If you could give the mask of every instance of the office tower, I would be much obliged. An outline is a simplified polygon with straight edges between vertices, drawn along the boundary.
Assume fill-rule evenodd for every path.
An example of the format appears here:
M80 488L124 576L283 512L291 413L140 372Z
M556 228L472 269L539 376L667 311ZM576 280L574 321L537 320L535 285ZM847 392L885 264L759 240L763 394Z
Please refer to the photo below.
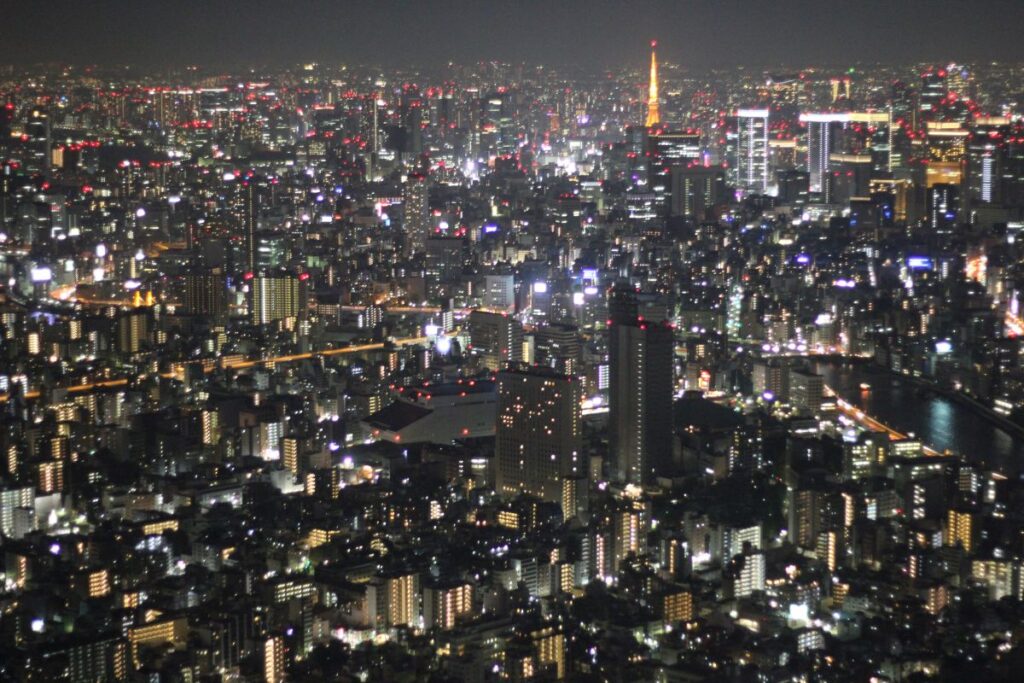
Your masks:
M25 126L25 139L31 151L29 160L33 165L35 171L48 172L52 164L52 124L49 112L42 109L35 108L31 111Z
M833 152L830 156L829 167L829 176L827 185L830 203L845 205L849 203L851 199L868 197L870 191L869 186L874 170L874 160L870 154L839 153Z
M650 128L658 125L661 121L659 109L658 68L656 54L657 41L651 41L651 55L647 112L645 123L646 128Z
M809 113L800 115L800 120L807 124L807 169L809 176L809 192L821 195L821 202L829 203L830 195L829 189L830 157L834 143L843 122L847 119L845 115L830 113Z
M511 362L516 362L522 360L522 327L516 319L504 313L478 310L473 310L469 316L470 348L471 352L480 359L482 365L492 370L501 370Z
M430 233L430 223L428 199L428 177L423 174L415 173L409 175L406 181L403 196L404 224L407 242L407 248L410 253L416 253L425 251L427 239Z
M466 246L466 240L460 237L430 236L425 241L426 256L425 261L425 275L427 279L428 295L432 295L429 290L436 287L439 283L455 280L462 274L465 262Z
M574 325L555 323L550 323L536 329L535 333L536 353L536 362L541 365L552 368L559 372L566 374L577 374L581 368L582 350L579 329Z
M737 175L737 187L749 193L763 194L767 191L769 176L768 143L769 109L738 109L737 114L737 153L734 165Z
M821 202L830 203L834 201L832 189L832 158L834 153L848 153L864 146L865 153L877 170L891 170L891 112L859 111L855 112L834 112L802 113L798 119L807 126L807 156L806 167L809 177L809 192L818 194ZM858 129L869 130L876 129L872 137L879 140L869 140L862 145L847 140L852 137L851 124ZM886 130L884 135L877 130L884 126Z
M509 311L514 308L515 301L514 278L513 274L501 274L497 275L486 275L484 279L483 307L505 312Z
M582 456L581 382L577 377L561 374L546 368L506 370L498 374L498 416L496 430L496 489L501 496L513 497L523 493L548 501L562 504L563 478L575 478L585 473Z
M930 188L937 184L949 184L960 185L963 180L963 169L967 151L967 141L970 134L958 121L928 121L926 129L926 150L927 158L926 187Z
M297 318L304 313L305 304L303 276L297 276L287 272L279 271L277 272L257 275L251 281L251 306L250 315L252 323L258 325L268 324L276 321Z
M423 119L423 101L419 89L411 88L402 93L400 114L402 122L400 152L405 158L412 159L423 153L422 123Z
M609 363L610 367L609 406L609 456L616 465L615 478L632 484L647 485L670 468L672 459L673 375L672 363L674 336L672 328L664 322L647 322L639 316L636 292L627 286L618 285L609 292Z
M958 223L960 208L960 199L959 186L951 184L935 184L927 190L927 206L929 225L935 232L951 232Z
M919 111L922 120L928 120L933 117L935 111L939 105L947 96L949 92L947 82L948 72L943 68L930 69L922 73L919 98Z
M724 173L722 168L698 166L673 166L671 170L671 179L669 209L669 215L690 217L698 221L704 221L712 209L726 199L726 191Z
M970 201L978 203L987 204L996 203L1001 199L1002 179L1005 166L1006 142L1009 126L1009 119L1005 117L977 117L974 121L967 142L966 152L967 160L967 185Z
M517 152L518 142L516 132L517 104L514 92L506 88L500 88L488 96L483 103L483 110L479 126L480 151L481 155L492 156L509 156Z
M287 233L263 230L256 232L253 238L254 242L254 270L250 271L255 273L264 272L283 267L288 261L290 257L292 236Z
M782 204L790 204L798 206L806 205L808 201L809 185L809 175L806 171L792 170L777 171L776 175L778 187L778 202Z
M700 134L696 132L652 132L647 138L647 155L648 163L647 174L649 191L655 194L657 203L662 209L667 208L666 200L671 190L671 183L674 167L692 167L700 164L701 154Z

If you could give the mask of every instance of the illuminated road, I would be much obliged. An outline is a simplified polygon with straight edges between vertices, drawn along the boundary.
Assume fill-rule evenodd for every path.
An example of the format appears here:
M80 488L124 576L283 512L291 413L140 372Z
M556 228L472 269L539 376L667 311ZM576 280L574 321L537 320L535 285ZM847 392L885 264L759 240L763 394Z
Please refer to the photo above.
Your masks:
M1024 320L1010 312L1007 310L1005 317L1005 324L1008 331L1012 336L1024 336Z
M206 372L211 372L218 367L226 369L243 369L261 365L277 364L310 359L322 356L331 356L358 353L370 351L381 350L385 348L385 343L377 342L333 349L272 357L265 359L247 359L235 360L227 359L215 367L206 368ZM403 346L421 344L429 341L430 337L410 337L394 340L390 343L396 346ZM455 332L449 335L454 336Z
M887 433L892 441L896 441L910 438L910 437L878 421L838 396L830 387L824 386L826 395L834 397L838 410L847 417L861 426L874 431ZM923 446L924 455L934 456L941 455L941 453L927 446Z
M75 285L64 285L51 290L50 297L56 301L67 303L72 303L84 306L98 306L139 307L141 304L132 298L118 299L111 299L86 296L78 292ZM440 313L442 309L436 306L390 306L384 303L381 307L386 315L402 315L411 314L432 315ZM339 307L346 312L362 312L367 306L348 305ZM460 309L455 312L465 315L470 309ZM311 307L315 307L315 302L310 302Z
M314 352L284 355L261 359L223 359L204 367L204 372L210 374L219 369L242 369L312 359L318 357L334 356L382 350L386 347L386 343L376 342ZM70 393L83 393L91 390L126 386L130 383L126 377L64 387L59 387ZM391 340L391 344L399 347L427 343L431 338L422 336ZM161 377L170 379L179 378L183 375L185 365L178 363L174 372L161 373ZM40 391L26 391L23 398L32 399L40 398ZM0 394L0 403L7 402L9 394ZM455 336L459 331L448 332L448 336Z
M86 297L82 296L77 293L75 285L64 285L51 290L49 294L51 298L57 301L67 303L72 303L85 306L123 306L130 307L135 305L132 299L109 299Z

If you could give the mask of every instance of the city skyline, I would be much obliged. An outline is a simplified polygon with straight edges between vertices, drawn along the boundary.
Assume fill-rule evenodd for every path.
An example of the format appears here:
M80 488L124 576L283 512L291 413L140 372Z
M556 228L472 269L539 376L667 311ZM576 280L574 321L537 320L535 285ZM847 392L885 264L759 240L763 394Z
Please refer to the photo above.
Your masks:
M559 683L1016 681L1024 656L1024 130L1024 61L1013 60L1023 8L997 3L652 2L648 3L125 3L60 4L14 8L15 41L1 42L0 64L0 680L149 683ZM33 55L128 61L127 67L32 63ZM170 66L182 57L214 66Z

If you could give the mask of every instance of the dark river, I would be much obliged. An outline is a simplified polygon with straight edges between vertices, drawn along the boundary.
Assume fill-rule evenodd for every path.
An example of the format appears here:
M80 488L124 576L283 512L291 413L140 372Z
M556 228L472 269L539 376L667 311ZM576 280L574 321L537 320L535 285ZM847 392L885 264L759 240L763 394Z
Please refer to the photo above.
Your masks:
M916 386L868 363L845 366L837 362L819 362L812 364L825 380L840 396L880 421L903 433L912 433L924 443L940 451L948 449L979 465L1012 475L1018 473L1024 457L1024 440L1012 436L966 406L930 392L923 392ZM860 383L870 383L871 391L861 391Z

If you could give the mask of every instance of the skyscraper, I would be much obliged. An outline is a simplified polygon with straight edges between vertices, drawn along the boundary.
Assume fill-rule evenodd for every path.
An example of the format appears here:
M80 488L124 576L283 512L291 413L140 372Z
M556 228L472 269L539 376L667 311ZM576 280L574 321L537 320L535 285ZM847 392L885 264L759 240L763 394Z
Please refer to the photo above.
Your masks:
M701 221L706 220L708 211L725 198L726 190L723 170L717 167L698 166L676 166L672 168L671 181L669 196L669 216L686 216Z
M767 189L769 179L768 142L769 109L738 109L737 114L737 157L734 165L737 170L737 186L747 192L763 194Z
M563 479L569 477L575 478L585 473L582 455L581 383L577 377L558 373L545 367L505 371L498 374L498 417L496 431L496 488L501 495L510 497L525 493L549 502L562 503Z
M427 176L422 174L410 174L406 182L403 199L404 207L404 224L409 252L414 253L425 251L427 238L430 232Z
M610 377L609 454L615 465L615 476L619 480L638 485L648 484L670 467L672 455L672 438L673 330L666 322L646 322L638 313L636 294L630 287L618 285L609 294L609 352Z
M243 226L245 242L245 265L247 272L254 273L257 267L256 248L256 232L258 228L259 195L256 182L251 179L242 184L241 191Z
M936 69L930 69L922 73L919 98L919 109L922 119L929 120L933 117L934 111L942 100L948 95L947 72L943 67Z
M651 40L651 56L647 110L647 114L645 122L646 127L650 128L660 123L658 78L658 68L656 54L657 41Z
M509 362L516 362L522 359L522 344L523 338L522 327L516 318L503 313L479 310L473 310L469 316L470 346L473 355L479 357L481 365L492 370L502 370Z
M676 132L659 131L650 133L647 138L646 154L648 161L648 186L655 195L660 206L666 208L667 198L671 191L673 169L677 167L690 168L699 164L701 156L701 147L700 134L692 131Z
M1004 117L976 117L967 142L966 162L967 170L967 187L971 201L986 204L998 202L1001 198L1001 180L1005 164L1006 142L1009 120Z
M809 113L800 115L800 120L807 124L807 168L809 175L809 192L814 193L820 193L824 202L828 203L829 189L829 163L837 128L845 119L845 115L832 113Z

